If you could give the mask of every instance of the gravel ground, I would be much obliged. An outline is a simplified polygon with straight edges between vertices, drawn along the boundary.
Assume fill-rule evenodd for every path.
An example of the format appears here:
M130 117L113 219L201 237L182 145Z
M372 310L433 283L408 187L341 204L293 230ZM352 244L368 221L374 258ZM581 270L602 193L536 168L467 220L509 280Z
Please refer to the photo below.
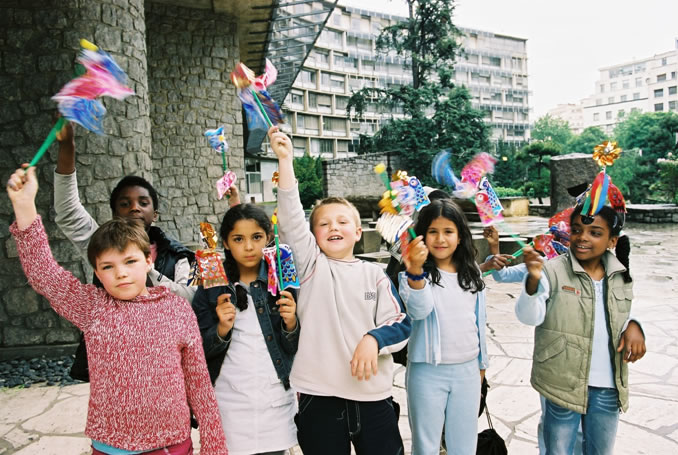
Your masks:
M73 361L74 355L61 356L63 357L50 358L40 357L42 358L20 359L0 362L0 387L30 387L35 384L42 384L50 386L55 385L68 385L82 382L73 379L68 375Z

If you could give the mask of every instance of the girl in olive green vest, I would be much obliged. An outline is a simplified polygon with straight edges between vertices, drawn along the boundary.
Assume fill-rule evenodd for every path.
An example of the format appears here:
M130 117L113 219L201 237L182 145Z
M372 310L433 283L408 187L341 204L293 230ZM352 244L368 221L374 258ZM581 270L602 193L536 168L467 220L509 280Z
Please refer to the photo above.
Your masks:
M516 304L516 313L521 322L536 326L531 382L534 388L545 397L544 435L547 454L572 454L580 421L584 432L584 453L612 454L620 411L628 409L628 363L639 359L645 354L645 340L639 324L629 318L633 293L628 264L629 242L626 236L619 237L623 221L612 208L605 206L593 217L581 216L581 207L576 208L571 217L571 241L568 253L544 263L532 248L525 248L525 263L528 271L523 292ZM616 247L617 256L608 250Z

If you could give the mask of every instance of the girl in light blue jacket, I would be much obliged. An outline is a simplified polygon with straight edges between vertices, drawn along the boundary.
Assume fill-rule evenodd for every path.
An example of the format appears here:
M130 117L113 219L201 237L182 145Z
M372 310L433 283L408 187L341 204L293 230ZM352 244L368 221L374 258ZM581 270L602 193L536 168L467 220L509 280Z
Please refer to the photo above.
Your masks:
M477 421L482 377L488 365L485 332L486 311L484 285L479 268L475 261L476 252L466 218L457 205L449 200L438 200L421 210L415 229L418 238L412 241L404 258L406 269L399 277L401 296L413 321L408 351L407 388L410 425L412 432L412 455L438 455L440 446L440 436L444 427L448 454L468 454L476 452L477 434Z

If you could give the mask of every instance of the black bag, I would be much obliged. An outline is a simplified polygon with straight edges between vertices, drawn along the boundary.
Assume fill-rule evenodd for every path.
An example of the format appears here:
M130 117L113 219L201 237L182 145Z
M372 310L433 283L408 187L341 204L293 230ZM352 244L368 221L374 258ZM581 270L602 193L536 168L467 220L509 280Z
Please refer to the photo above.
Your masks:
M503 438L494 430L486 403L485 406L485 411L489 428L483 431L478 434L478 439L476 455L507 455L507 449Z

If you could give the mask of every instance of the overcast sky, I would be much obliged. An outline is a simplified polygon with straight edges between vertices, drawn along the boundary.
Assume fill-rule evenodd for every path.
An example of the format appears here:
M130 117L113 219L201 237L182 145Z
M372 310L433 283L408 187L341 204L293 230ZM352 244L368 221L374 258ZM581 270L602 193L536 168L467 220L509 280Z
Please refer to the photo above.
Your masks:
M465 0L456 2L455 25L499 33L528 39L527 43L531 117L532 122L558 104L574 103L592 94L600 68L654 55L675 49L678 36L678 0ZM404 0L339 0L339 4L375 10L406 16L408 7Z

